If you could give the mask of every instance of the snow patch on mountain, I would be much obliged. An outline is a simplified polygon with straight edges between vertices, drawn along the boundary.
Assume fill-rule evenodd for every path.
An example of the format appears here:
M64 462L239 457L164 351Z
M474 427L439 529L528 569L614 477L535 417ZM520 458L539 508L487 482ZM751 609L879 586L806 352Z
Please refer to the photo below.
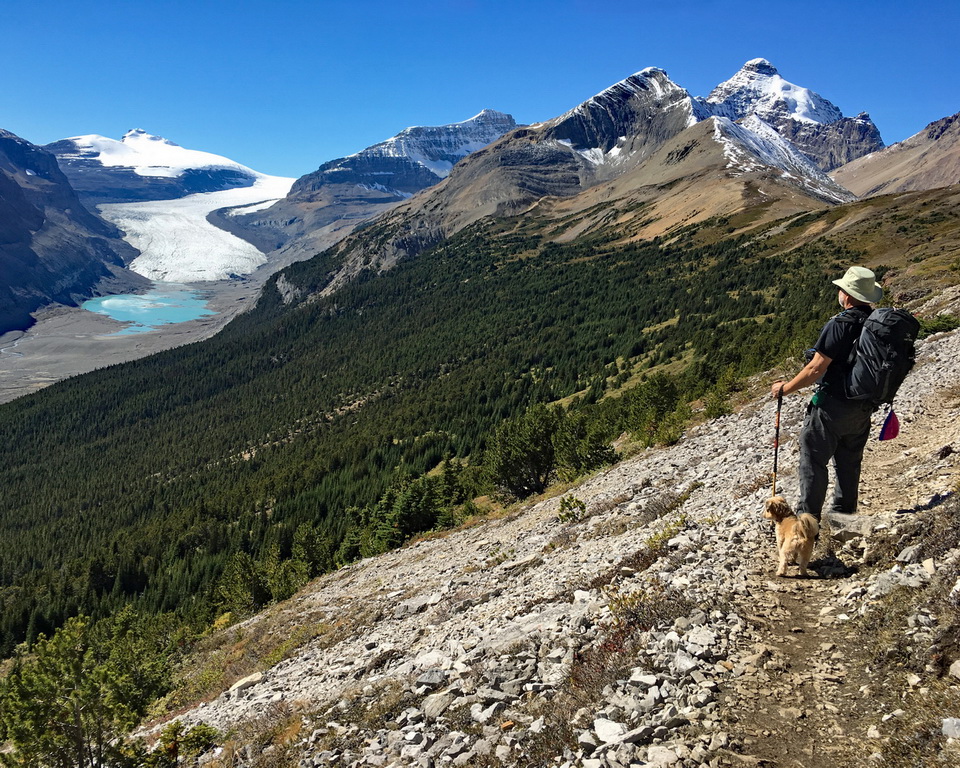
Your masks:
M847 202L857 199L855 195L836 184L808 158L786 141L768 124L755 115L751 115L738 124L727 117L714 117L714 137L723 147L729 168L738 170L745 173L759 171L766 167L779 169L783 178L799 185L818 196L834 202Z
M370 191L376 191L394 195L402 199L408 199L414 196L410 193L406 193L401 191L390 189L378 183L361 183L356 185L358 188Z
M637 75L644 78L651 88L654 94L658 97L662 97L670 88L670 86L676 86L669 78L666 71L661 68L655 67L647 67L640 71ZM662 84L661 79L667 82Z
M558 139L553 143L562 146L576 154L592 165L597 166L622 158L622 144L617 145L607 152L598 147L594 147L583 149L579 149L574 146L572 141L568 139Z
M272 206L277 200L272 198L263 200L247 205L240 205L228 208L225 212L229 217L238 216L258 212L266 209Z
M127 132L120 141L96 134L72 137L64 140L75 144L76 152L60 154L61 159L95 161L106 167L132 168L139 176L174 178L182 176L188 169L225 168L235 170L254 179L264 176L249 168L222 156L198 150L190 150L164 138L147 133L140 128Z
M717 86L706 99L697 100L713 114L735 120L754 114L768 122L789 118L802 122L828 124L840 120L843 116L840 110L829 101L813 91L786 81L769 61L759 58L747 62L733 77Z
M713 116L713 112L698 100L690 98L690 114L687 121L688 128Z
M465 121L439 126L419 126L406 128L397 135L347 157L395 157L406 158L423 166L440 178L446 178L455 163L467 155L488 145L516 126L513 116L485 108L480 113Z
M125 232L124 239L142 252L131 264L131 270L155 281L185 283L226 279L250 273L266 262L264 255L249 243L207 222L208 213L221 208L250 205L269 205L288 194L295 179L257 174L252 186L192 195L178 199L146 202L99 205L100 214Z

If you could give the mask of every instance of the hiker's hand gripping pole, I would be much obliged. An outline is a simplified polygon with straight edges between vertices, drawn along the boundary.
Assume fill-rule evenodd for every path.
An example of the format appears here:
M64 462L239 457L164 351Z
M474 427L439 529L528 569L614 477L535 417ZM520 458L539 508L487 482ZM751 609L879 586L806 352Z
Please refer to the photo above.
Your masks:
M772 486L772 496L777 496L777 479L780 421L783 398L783 385L778 389L777 398L777 404L775 422L774 457L773 465Z

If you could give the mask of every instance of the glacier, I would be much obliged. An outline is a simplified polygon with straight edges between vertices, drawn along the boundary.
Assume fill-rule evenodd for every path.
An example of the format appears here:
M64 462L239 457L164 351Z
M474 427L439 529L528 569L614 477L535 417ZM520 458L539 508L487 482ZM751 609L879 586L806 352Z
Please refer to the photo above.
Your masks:
M200 193L177 199L145 202L106 204L98 206L101 215L125 232L125 240L142 252L130 265L131 270L157 282L186 283L221 280L251 273L267 261L266 257L253 245L209 223L206 218L212 211L222 208L249 205L266 205L286 196L295 179L257 174L252 186L207 193Z

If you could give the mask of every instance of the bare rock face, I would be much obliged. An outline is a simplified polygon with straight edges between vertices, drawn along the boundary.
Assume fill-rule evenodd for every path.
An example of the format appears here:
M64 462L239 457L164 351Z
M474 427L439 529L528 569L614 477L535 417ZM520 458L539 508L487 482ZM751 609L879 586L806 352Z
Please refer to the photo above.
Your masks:
M785 120L775 127L781 135L814 161L821 170L829 172L851 161L882 149L884 145L878 129L866 113L862 113L854 117L844 117L837 121L826 125L799 122L794 120Z
M314 202L324 199L323 190L335 185L349 185L374 193L373 201L396 202L438 182L441 177L423 165L405 157L389 157L365 155L361 153L352 157L325 163L316 171L296 180L287 199L299 202Z
M147 285L148 281L126 270L124 266L137 256L137 251L122 241L119 230L90 212L83 206L52 155L9 132L0 130L0 333L28 328L33 323L31 312L50 303L74 304L103 292L101 288L108 282L113 293Z

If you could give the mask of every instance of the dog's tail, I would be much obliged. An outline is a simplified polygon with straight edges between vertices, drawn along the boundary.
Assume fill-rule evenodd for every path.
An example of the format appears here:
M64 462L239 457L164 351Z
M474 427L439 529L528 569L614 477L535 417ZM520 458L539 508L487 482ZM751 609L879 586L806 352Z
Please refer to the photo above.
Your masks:
M799 526L802 530L804 537L811 540L815 538L819 530L819 524L815 517L808 513L802 513L798 519Z

